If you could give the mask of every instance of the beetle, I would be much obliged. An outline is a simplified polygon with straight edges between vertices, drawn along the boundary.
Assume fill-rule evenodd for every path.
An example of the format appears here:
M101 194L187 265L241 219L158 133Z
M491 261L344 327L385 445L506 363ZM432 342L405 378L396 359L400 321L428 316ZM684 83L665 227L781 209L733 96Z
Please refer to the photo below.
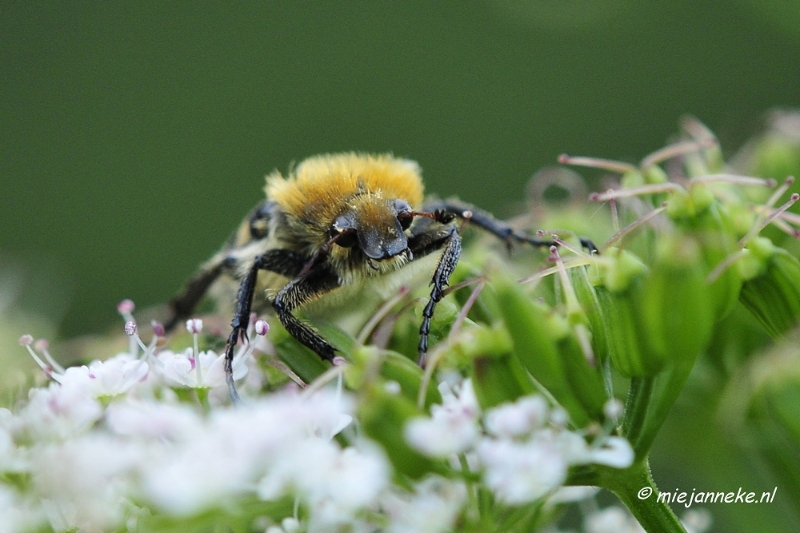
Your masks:
M295 316L296 309L348 287L360 286L398 271L423 258L438 253L438 260L431 276L431 290L419 330L418 363L424 367L432 317L459 259L461 248L460 228L453 221L466 220L508 243L526 243L538 247L555 245L554 241L539 239L516 230L485 211L457 200L426 200L419 165L414 161L385 154L338 153L314 156L303 161L285 176L276 171L266 177L266 198L253 209L220 251L202 266L170 304L172 315L165 325L168 330L189 316L217 279L226 274L239 282L225 354L226 379L233 399L238 400L233 380L232 367L235 345L245 336L251 310L271 307L289 334L327 361L333 361L336 349L313 327Z

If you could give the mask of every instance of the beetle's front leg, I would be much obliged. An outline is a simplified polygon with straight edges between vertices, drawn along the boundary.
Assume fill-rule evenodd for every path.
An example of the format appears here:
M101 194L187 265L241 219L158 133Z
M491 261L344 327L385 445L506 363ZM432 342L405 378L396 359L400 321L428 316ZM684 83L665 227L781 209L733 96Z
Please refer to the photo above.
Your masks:
M289 277L296 276L308 260L307 256L289 250L275 249L266 252L255 259L241 282L238 292L235 313L231 323L231 330L227 343L225 355L225 366L226 380L232 400L238 403L239 397L235 389L233 377L233 362L235 347L240 338L246 341L247 335L246 331L249 321L259 271L264 270L274 272Z
M317 265L291 281L279 291L273 300L272 304L282 324L293 337L312 350L325 360L332 361L335 355L335 349L317 332L292 314L292 310L301 305L318 298L336 288L340 286L338 277L324 265Z
M461 242L457 228L445 225L424 226L422 231L413 235L409 241L409 247L415 260L431 253L436 250L443 250L431 281L432 288L430 298L423 311L423 317L420 329L420 339L418 349L418 365L425 367L431 321L436 305L444 295L444 290L448 286L450 277L456 266L460 256L461 248Z
M551 239L540 239L516 230L507 223L493 217L490 213L469 204L456 200L433 201L423 207L428 211L442 210L481 228L504 242L510 247L513 242L524 243L540 248L552 246L558 244ZM598 252L596 245L587 238L579 237L581 245L592 254Z

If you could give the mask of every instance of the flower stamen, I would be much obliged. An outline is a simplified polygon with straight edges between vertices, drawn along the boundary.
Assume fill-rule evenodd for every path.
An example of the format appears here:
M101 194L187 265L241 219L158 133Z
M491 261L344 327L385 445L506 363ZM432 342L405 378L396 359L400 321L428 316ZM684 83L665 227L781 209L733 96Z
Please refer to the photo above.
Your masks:
M667 204L665 201L661 206L657 208L645 215L640 217L630 224L621 230L618 231L607 240L604 246L606 249L612 246L637 228L653 219L667 208Z
M659 163L678 156L699 151L716 146L718 143L716 138L709 138L687 141L681 141L668 145L653 152L642 159L640 165L641 170L647 169Z
M200 363L199 344L198 339L199 334L202 330L203 326L202 320L198 318L191 318L186 323L186 330L191 333L193 337L193 354L195 363L196 375L196 382L198 387L201 387L203 383L202 374L202 366Z
M566 154L561 154L558 158L559 163L607 170L621 174L630 172L634 172L638 170L636 166L631 164L619 161L583 156L570 156Z
M568 316L580 317L585 318L585 314L579 302L572 283L560 254L557 246L551 246L550 251L556 263L556 267L561 281ZM591 344L591 335L583 320L579 319L574 321L573 328L582 352L588 364L594 366L595 364L595 356Z
M50 366L57 372L63 374L65 371L64 367L62 366L53 358L48 349L49 347L49 342L45 339L38 339L34 344L34 348L42 353L45 359Z
M590 201L599 202L608 201L612 199L625 198L655 194L675 192L686 192L685 188L675 183L668 182L645 185L621 189L610 189L603 193L594 193L589 196Z
M740 246L744 247L745 245L771 222L777 218L784 212L788 210L793 204L797 202L799 197L797 193L794 193L789 200L776 210L772 210L773 206L777 203L778 199L783 195L794 182L794 177L790 176L776 189L758 213L756 219L748 232L739 242Z

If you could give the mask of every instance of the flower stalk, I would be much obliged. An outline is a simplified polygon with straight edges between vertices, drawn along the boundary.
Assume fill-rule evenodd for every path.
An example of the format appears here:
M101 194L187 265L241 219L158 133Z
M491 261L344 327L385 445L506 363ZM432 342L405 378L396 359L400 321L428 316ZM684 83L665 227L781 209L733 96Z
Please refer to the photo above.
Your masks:
M638 462L630 468L622 471L615 471L609 475L601 475L605 482L604 486L613 492L633 515L645 531L649 533L685 533L685 529L668 504L658 498L659 492L651 473L648 462Z

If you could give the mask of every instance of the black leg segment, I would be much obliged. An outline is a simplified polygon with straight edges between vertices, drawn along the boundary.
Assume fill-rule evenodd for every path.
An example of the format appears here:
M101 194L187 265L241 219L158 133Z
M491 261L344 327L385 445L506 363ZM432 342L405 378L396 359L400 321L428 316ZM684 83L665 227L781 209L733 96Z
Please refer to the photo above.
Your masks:
M335 350L325 339L309 326L298 319L292 314L292 310L301 305L317 298L339 287L339 279L325 265L319 265L299 277L294 279L281 289L275 297L272 304L282 324L291 335L320 356L323 360L332 361L335 355Z
M525 243L538 247L551 246L555 244L553 240L541 240L515 230L507 223L497 220L489 213L472 205L455 200L443 200L424 205L426 209L441 210L452 214L459 218L477 226L510 245L514 241Z
M226 380L233 400L238 402L238 395L235 390L233 379L233 360L235 347L240 338L245 338L259 271L264 270L271 271L286 276L296 276L308 260L307 256L290 250L274 249L266 252L256 258L247 273L242 280L238 291L235 314L231 322L232 329L227 342L225 356L225 364Z
M495 218L489 213L472 205L455 200L442 200L428 203L424 206L425 210L430 211L441 210L452 214L459 218L479 227L503 241L510 247L514 242L527 244L538 247L549 247L558 244L551 239L540 239L514 229L508 224ZM597 253L597 247L588 239L580 238L581 245L591 253Z
M420 329L420 339L418 349L418 365L425 367L431 320L437 303L441 300L460 256L461 248L460 238L457 228L450 226L435 226L429 225L414 235L409 241L409 247L416 260L437 250L443 250L431 281L432 288L429 300L423 311L423 317Z

